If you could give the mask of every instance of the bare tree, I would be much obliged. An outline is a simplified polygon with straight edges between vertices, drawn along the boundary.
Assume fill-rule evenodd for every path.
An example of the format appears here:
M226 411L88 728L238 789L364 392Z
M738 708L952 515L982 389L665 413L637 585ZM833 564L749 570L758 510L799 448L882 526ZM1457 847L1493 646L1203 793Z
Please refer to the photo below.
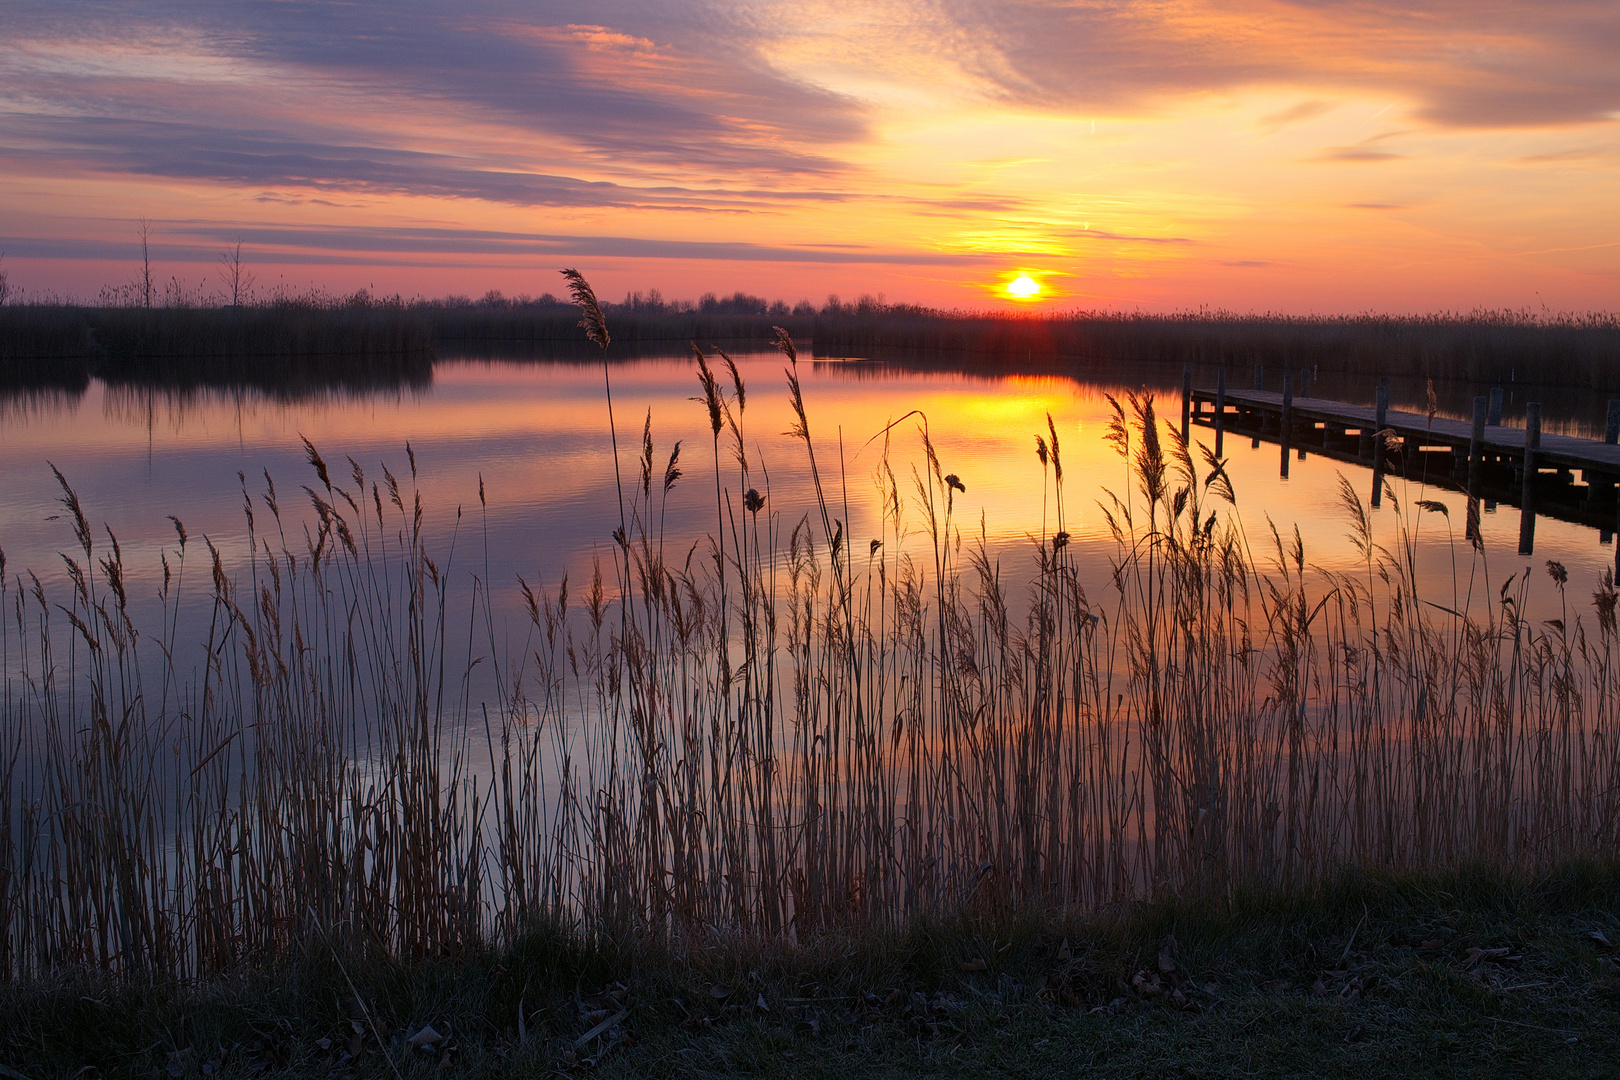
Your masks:
M149 254L149 242L150 224L147 219L142 218L138 220L138 233L141 241L143 267L140 285L143 298L144 307L151 308L154 294L154 289Z
M234 308L240 307L256 280L256 275L244 269L242 257L243 242L239 241L222 253L219 260L221 268L217 272L230 299L230 305Z

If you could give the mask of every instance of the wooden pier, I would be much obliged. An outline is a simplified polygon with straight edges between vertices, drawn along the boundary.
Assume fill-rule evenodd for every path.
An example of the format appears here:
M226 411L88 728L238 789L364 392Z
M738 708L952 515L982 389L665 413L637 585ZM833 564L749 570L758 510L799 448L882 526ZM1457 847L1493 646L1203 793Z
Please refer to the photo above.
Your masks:
M1473 423L1388 408L1387 380L1380 384L1375 407L1292 394L1292 380L1287 378L1283 392L1226 388L1193 389L1189 371L1184 383L1183 426L1195 425L1215 429L1217 454L1228 435L1281 445L1281 474L1286 476L1291 455L1314 453L1374 469L1373 503L1381 502L1383 475L1400 475L1460 491L1470 496L1470 533L1482 500L1490 510L1497 501L1525 509L1520 546L1522 555L1533 553L1534 518L1541 514L1602 529L1605 542L1620 523L1620 400L1610 401L1605 441L1542 433L1539 403L1527 404L1524 428L1501 424L1501 393L1475 399Z

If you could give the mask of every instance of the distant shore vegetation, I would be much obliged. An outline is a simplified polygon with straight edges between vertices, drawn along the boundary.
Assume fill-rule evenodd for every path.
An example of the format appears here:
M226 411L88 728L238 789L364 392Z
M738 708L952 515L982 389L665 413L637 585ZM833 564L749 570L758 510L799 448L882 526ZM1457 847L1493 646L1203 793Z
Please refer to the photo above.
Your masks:
M981 365L1002 361L1163 363L1422 377L1612 390L1620 385L1620 312L1497 310L1419 314L1292 315L1199 308L1170 313L1069 309L974 311L889 302L881 295L789 301L741 292L673 300L650 288L602 305L626 354L690 341L769 344L780 325L819 356L950 360ZM581 350L576 309L557 294L415 297L275 288L259 290L237 253L226 253L217 282L155 284L148 270L132 284L103 288L93 302L50 294L25 294L0 278L0 386L83 386L92 375L113 381L204 384L269 378L413 378L430 369L434 350L510 353Z

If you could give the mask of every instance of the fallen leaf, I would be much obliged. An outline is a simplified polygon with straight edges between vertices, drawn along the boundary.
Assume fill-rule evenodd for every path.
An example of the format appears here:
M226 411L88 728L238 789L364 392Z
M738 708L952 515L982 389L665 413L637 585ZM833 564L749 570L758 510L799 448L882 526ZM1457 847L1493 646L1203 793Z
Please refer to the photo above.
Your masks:
M1131 981L1131 986L1139 994L1144 997L1153 997L1162 994L1163 990L1158 975L1144 970L1136 972Z
M982 972L987 970L987 964L985 960L981 958L976 958L960 963L960 969L965 972Z
M324 1051L330 1050L333 1044L332 1040L326 1037L322 1037L315 1040L317 1047Z
M1158 957L1159 970L1164 974L1169 974L1176 970L1175 956L1179 951L1179 944L1173 934L1165 937L1161 945Z
M1512 950L1508 947L1501 947L1486 949L1471 946L1467 951L1465 959L1469 965L1474 965L1484 961L1507 958Z
M354 1032L351 1036L348 1045L348 1052L351 1058L357 1058L363 1050L364 1042L364 1034L361 1032Z
M723 1000L731 996L733 989L723 984L712 984L709 991L711 997L717 1000Z
M755 1003L755 1008L762 1012L770 1012L770 1007L762 993L757 995Z
M1594 930L1589 933L1589 938L1601 948L1611 950L1615 947L1601 930Z
M1071 948L1068 939L1064 938L1057 952L1056 959L1061 963L1067 963L1071 961L1073 957Z
M1439 938L1431 938L1421 942L1418 947L1422 951L1431 952L1438 951L1443 948L1445 943L1443 939Z
M628 1009L621 1009L618 1013L603 1020L574 1041L576 1047L583 1047L598 1036L609 1030L627 1015Z
M425 1026L407 1040L407 1045L412 1049L420 1049L434 1046L443 1041L443 1036L430 1026Z

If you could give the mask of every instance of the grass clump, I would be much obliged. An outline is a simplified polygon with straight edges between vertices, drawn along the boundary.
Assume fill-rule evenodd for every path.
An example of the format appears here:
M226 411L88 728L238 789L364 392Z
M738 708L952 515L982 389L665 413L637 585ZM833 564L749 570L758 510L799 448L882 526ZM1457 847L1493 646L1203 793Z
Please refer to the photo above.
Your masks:
M588 947L564 928L534 927L498 947L420 960L314 950L276 972L240 973L199 983L61 980L0 990L9 1021L0 1041L0 1060L36 1080L75 1075L88 1065L109 1076L506 1075L702 1076L1076 1075L1406 1076L1416 1071L1478 1075L1601 1076L1619 1048L1620 982L1614 963L1620 869L1589 862L1530 877L1475 867L1437 876L1345 872L1316 888L1197 902L1182 898L1125 904L1107 911L1043 918L980 906L887 929L834 930L798 945L760 936L600 939ZM442 1038L411 1047L425 1028Z

